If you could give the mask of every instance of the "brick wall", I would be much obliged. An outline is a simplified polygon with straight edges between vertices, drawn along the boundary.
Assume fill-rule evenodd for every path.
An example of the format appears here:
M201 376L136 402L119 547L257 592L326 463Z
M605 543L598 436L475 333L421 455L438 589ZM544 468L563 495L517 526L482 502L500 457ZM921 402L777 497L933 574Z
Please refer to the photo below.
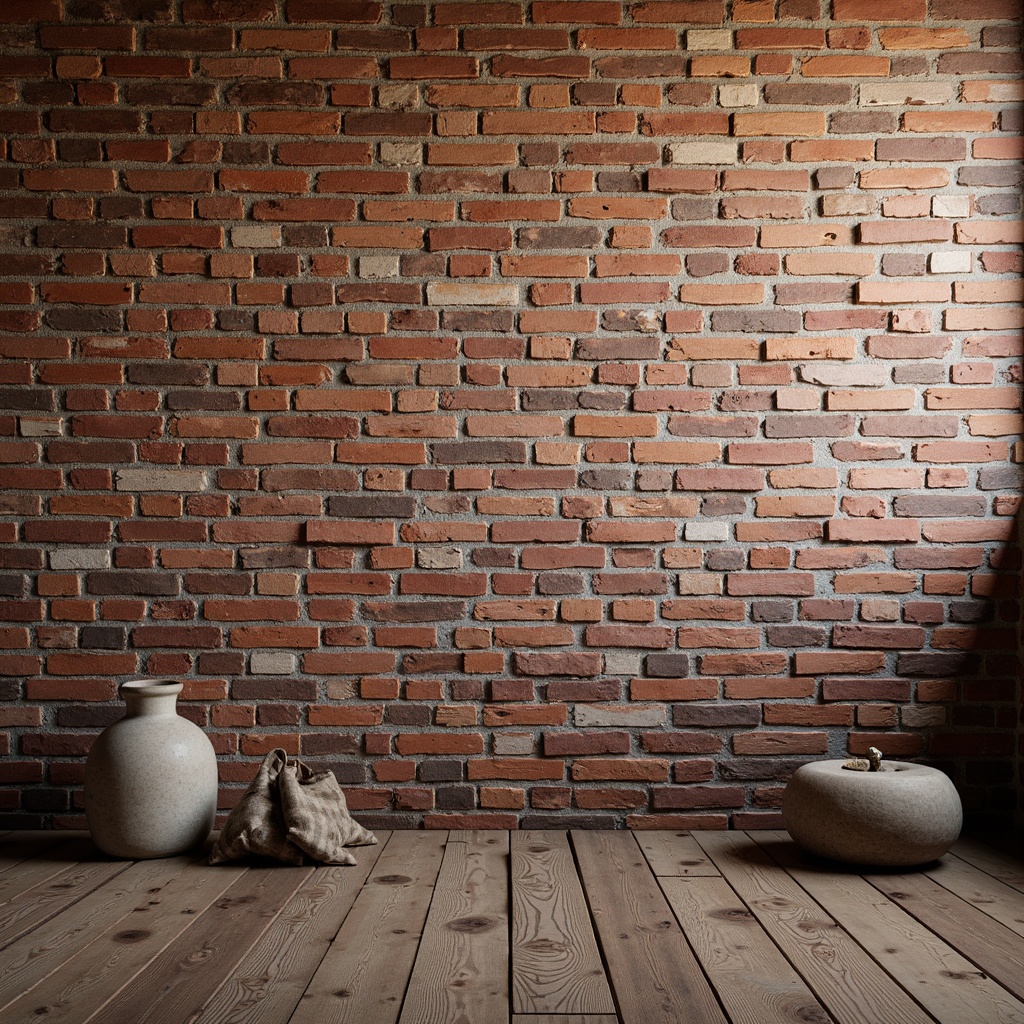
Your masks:
M206 727L221 756L227 809L265 751L278 746L335 769L365 821L401 826L621 824L672 828L776 825L781 785L802 760L881 749L948 768L976 820L991 822L1015 807L1021 400L1021 67L1018 0L689 0L681 2L378 3L353 0L6 0L0 8L0 408L0 618L0 825L80 825L83 758L97 730L118 716L116 682L143 673L184 679L182 711Z

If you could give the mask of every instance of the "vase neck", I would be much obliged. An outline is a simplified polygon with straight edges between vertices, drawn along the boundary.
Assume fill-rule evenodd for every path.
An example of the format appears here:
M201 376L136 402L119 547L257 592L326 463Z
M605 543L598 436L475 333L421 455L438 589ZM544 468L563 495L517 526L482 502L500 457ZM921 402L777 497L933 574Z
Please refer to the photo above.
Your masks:
M125 702L127 717L150 716L176 716L176 700L182 688L182 683L171 680L138 680L123 684L120 688L120 695Z

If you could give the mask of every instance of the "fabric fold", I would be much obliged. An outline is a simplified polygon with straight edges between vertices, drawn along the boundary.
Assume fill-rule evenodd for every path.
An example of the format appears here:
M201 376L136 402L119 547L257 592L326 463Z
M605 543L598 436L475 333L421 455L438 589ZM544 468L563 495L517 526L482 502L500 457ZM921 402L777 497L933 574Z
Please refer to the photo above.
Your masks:
M214 864L237 859L250 854L274 858L290 865L302 864L305 856L325 864L353 865L357 862L345 846L377 844L376 836L352 819L341 787L332 771L316 772L297 758L289 762L286 752L280 748L268 752L254 779L230 814L210 854L209 863Z

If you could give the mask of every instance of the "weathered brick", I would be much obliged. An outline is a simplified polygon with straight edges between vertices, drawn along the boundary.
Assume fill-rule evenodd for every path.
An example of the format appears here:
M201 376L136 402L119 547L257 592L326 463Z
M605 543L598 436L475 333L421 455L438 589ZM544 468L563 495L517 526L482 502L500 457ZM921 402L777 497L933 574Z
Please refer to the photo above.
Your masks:
M436 828L608 822L683 828L765 822L787 776L807 758L877 740L908 756L939 752L959 772L990 739L948 734L941 703L994 703L1012 711L1015 522L1019 504L1020 216L1017 9L1009 0L845 0L646 3L440 3L428 14L415 5L260 0L242 17L234 0L186 0L178 27L168 0L107 2L101 26L93 0L65 0L70 25L18 2L0 76L7 167L0 175L6 283L0 286L1 459L3 670L24 676L26 701L56 701L53 723L4 686L12 742L39 746L21 809L46 797L32 788L64 768L61 729L103 726L118 670L182 673L192 700L210 700L223 753L371 754L377 789L360 766L336 762L355 806ZM1008 714L991 742L1011 752L1016 724ZM974 809L1003 798L972 785ZM26 32L53 55L24 55ZM74 712L75 701L99 702L100 717Z

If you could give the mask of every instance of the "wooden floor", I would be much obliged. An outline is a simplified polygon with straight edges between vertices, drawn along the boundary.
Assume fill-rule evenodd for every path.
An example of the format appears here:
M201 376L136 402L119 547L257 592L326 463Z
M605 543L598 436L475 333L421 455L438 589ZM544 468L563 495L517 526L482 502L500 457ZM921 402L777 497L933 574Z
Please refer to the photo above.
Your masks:
M839 1024L1024 1024L1024 863L975 840L962 840L938 864L903 874L843 872L801 856L783 832L402 832L380 833L380 846L357 849L358 867L209 866L191 856L133 863L105 859L80 834L13 833L0 837L0 1021L117 1024L332 1024L616 1024L674 1024L696 1022Z

